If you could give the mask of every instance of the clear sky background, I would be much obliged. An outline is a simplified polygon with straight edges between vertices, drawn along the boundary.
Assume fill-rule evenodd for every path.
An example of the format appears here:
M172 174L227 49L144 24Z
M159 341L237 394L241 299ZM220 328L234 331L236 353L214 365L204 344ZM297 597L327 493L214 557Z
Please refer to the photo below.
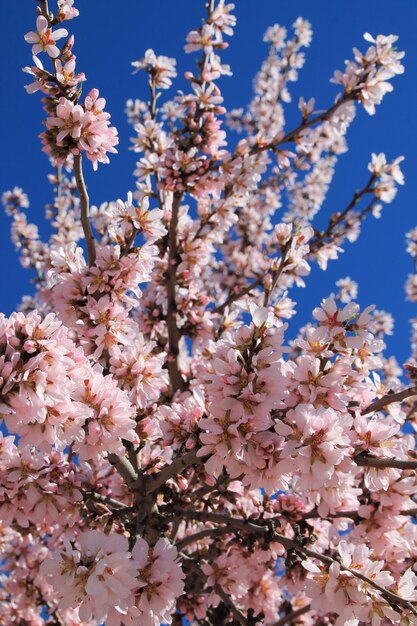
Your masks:
M293 104L288 105L288 131L298 119L296 108L299 96L316 97L316 108L325 108L333 102L337 87L328 82L335 68L342 69L344 60L352 57L352 46L364 50L368 44L362 40L363 32L399 35L398 48L406 51L406 73L393 80L394 92L387 95L373 118L361 110L348 134L349 152L340 158L334 182L319 219L323 225L331 213L345 208L356 188L361 188L368 178L367 166L372 152L386 152L388 160L404 154L405 187L401 188L394 203L385 207L381 220L367 219L358 242L348 245L339 261L331 262L325 274L315 266L305 291L296 290L290 294L298 303L297 323L301 325L310 319L311 311L333 289L336 279L349 275L359 283L359 302L363 306L373 303L395 315L395 334L388 342L388 351L404 362L409 355L410 318L417 315L416 307L405 301L404 282L413 262L405 251L404 234L417 224L417 42L417 2L413 0L241 0L235 0L238 22L235 34L223 56L224 61L232 66L234 76L224 78L220 83L227 107L243 106L250 100L252 80L268 49L261 39L267 27L276 22L289 28L299 15L312 22L314 38L298 83L291 85ZM128 190L134 189L133 171L137 155L128 150L132 128L127 124L124 113L127 98L147 98L147 87L144 74L132 75L130 61L140 59L147 48L152 47L159 54L177 57L180 76L174 87L184 88L183 72L195 66L195 55L184 55L183 48L185 35L200 24L204 11L204 0L118 0L78 0L79 17L65 25L74 35L78 71L84 71L88 81L84 89L96 87L107 100L107 108L120 134L119 154L112 156L110 165L100 165L96 174L87 162L85 172L92 203L98 204L106 200L125 198ZM2 76L0 84L2 105L0 186L2 190L18 185L28 193L31 203L27 216L45 232L44 206L52 197L46 177L50 169L47 157L41 151L38 135L42 130L43 115L39 94L28 96L23 88L29 77L21 72L21 67L31 64L31 49L22 36L35 27L35 4L33 0L2 1L0 5ZM0 214L1 238L0 309L9 315L24 294L33 292L29 272L21 268L9 238L10 219Z

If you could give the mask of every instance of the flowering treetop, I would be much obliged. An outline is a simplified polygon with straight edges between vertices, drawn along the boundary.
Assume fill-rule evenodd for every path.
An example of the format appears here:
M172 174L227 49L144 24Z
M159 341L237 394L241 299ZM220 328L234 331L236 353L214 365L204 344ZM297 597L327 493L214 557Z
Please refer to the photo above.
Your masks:
M53 197L45 212L53 233L48 241L41 241L37 227L27 220L28 198L19 187L3 194L3 203L12 220L12 237L24 265L36 273L36 295L24 298L19 312L0 319L0 412L6 426L0 440L0 540L4 557L0 591L0 623L24 626L156 626L163 623L206 625L417 625L416 526L409 521L416 513L416 337L406 369L410 382L404 386L401 366L385 353L384 336L392 332L392 316L371 306L361 310L355 301L358 286L347 276L313 312L311 320L290 343L285 335L299 292L315 263L324 270L358 234L367 215L379 216L383 205L392 202L403 179L400 157L390 161L382 154L372 154L364 184L322 230L315 226L340 154L347 150L346 133L359 105L372 115L403 70L395 36L365 35L368 47L333 75L338 89L333 103L317 112L314 100L299 99L299 125L288 130L284 110L313 34L309 23L298 17L292 34L277 24L265 32L269 53L254 81L254 97L246 108L226 112L218 81L232 72L220 56L235 25L232 3L209 0L204 23L186 36L186 52L199 55L196 72L186 71L188 89L163 102L163 93L175 86L176 61L148 49L132 66L148 78L149 101L128 100L127 113L134 130L132 149L138 154L134 188L123 199L91 207L83 172L83 154L96 166L107 162L119 139L97 89L82 93L86 76L75 67L74 40L60 24L78 16L73 0L58 0L56 10L39 0L35 30L25 35L34 55L27 92L41 91L46 115L42 144L51 161ZM416 273L407 280L407 296L417 302ZM408 252L417 259L417 232L408 233ZM242 134L235 143L231 130Z

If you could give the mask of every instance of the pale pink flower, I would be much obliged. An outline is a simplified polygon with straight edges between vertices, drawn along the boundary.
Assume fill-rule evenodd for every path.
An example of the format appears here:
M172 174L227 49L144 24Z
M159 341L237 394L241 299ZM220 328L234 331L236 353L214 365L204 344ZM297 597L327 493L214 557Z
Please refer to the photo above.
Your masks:
M200 30L191 31L186 38L187 44L184 48L185 52L190 53L202 49L206 55L212 53L214 47L224 47L228 44L221 43L219 39L216 36L216 32L213 24L203 24Z
M135 68L134 73L141 70L145 70L151 74L156 86L161 89L167 89L173 84L171 79L177 77L176 66L176 60L165 56L156 56L152 49L148 49L145 53L144 58L138 61L135 61L130 64Z
M61 20L69 20L74 18L79 15L79 11L74 6L74 0L59 0L57 1L59 11L58 16Z
M219 31L229 36L233 36L233 28L236 23L236 17L231 13L235 7L235 5L231 3L229 4L225 4L225 0L220 0L211 15L211 21Z
M36 24L37 32L30 32L25 35L25 41L33 45L32 48L32 54L37 55L40 51L45 51L52 58L58 57L60 53L59 49L55 44L56 41L68 35L68 31L62 28L57 30L54 33L49 27L48 20L43 15L39 15Z
M164 539L159 538L152 550L144 539L138 538L132 550L132 560L137 570L137 584L134 601L129 603L128 611L122 617L124 626L135 626L139 623L145 626L159 626L160 622L171 623L176 601L183 591L183 583L184 575L180 567L176 562L178 554L176 548L172 546Z
M69 135L73 139L77 140L80 138L83 125L84 111L80 105L76 104L65 98L61 97L56 108L56 116L47 118L46 123L49 128L58 127L60 130L56 138L58 145L62 145L62 140Z
M397 592L399 596L405 599L413 602L417 602L417 577L410 567L408 568L401 577L398 582L397 587Z
M65 63L63 65L59 59L56 60L56 74L57 78L62 84L70 86L74 86L86 80L85 73L75 74L76 61L74 55Z
M80 617L84 620L95 619L99 622L104 621L109 610L119 606L130 594L136 585L136 571L135 564L128 549L128 540L121 535L115 533L109 536L101 531L90 530L82 533L78 541L79 549L75 548L64 538L65 551L57 553L52 560L46 560L42 567L42 571L59 595L62 608L79 608Z

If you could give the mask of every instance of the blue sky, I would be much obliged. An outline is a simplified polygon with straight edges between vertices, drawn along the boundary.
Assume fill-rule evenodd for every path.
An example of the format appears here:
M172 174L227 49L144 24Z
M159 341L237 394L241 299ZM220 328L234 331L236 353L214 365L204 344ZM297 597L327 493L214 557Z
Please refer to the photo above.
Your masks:
M406 52L406 73L394 79L394 92L387 95L374 118L360 111L348 135L350 151L341 157L333 185L322 211L321 223L325 223L330 213L344 209L355 189L367 182L367 162L372 152L386 152L388 159L404 154L405 187L401 188L394 203L385 207L381 220L367 220L358 243L348 245L340 260L331 263L326 274L314 267L307 289L290 294L298 303L300 326L309 319L312 308L333 289L337 278L349 275L359 283L359 302L364 306L373 303L395 315L395 333L388 343L388 351L404 362L409 354L409 319L417 314L414 305L405 302L403 283L413 264L404 247L404 234L417 224L417 155L416 151L417 73L417 47L416 43L417 3L413 0L293 0L287 3L275 0L236 0L236 12L238 20L235 36L222 56L234 72L233 77L225 77L220 84L228 107L244 106L250 100L252 79L267 52L262 36L267 27L275 22L289 27L299 15L311 21L314 32L313 43L307 51L307 61L298 82L292 86L293 102L287 113L289 131L296 119L296 103L300 95L316 98L316 108L323 108L332 103L337 88L328 82L335 68L343 69L343 61L352 56L352 46L365 49L364 32L400 35L398 47ZM107 100L107 108L120 134L119 154L112 157L110 166L101 165L95 174L87 163L85 175L93 204L126 196L127 191L134 188L135 154L128 150L132 130L125 120L124 110L126 98L147 98L147 86L143 75L132 75L130 61L139 59L150 46L158 53L176 57L180 71L177 88L183 87L182 73L195 66L195 56L183 54L184 38L188 31L199 25L204 11L204 0L127 0L116 4L107 0L79 0L80 17L67 24L67 29L75 33L78 70L87 74L87 88L97 87ZM51 198L51 190L45 178L50 170L48 159L41 151L38 135L42 130L43 113L38 93L28 96L22 86L28 82L20 67L31 64L30 46L24 42L23 35L35 27L35 2L0 2L0 21L3 25L0 50L3 60L1 133L3 150L0 178L2 190L21 185L28 194L31 202L28 219L37 223L44 232L44 206ZM25 293L31 293L30 274L21 268L9 240L9 219L2 214L0 218L1 231L1 310L9 314Z

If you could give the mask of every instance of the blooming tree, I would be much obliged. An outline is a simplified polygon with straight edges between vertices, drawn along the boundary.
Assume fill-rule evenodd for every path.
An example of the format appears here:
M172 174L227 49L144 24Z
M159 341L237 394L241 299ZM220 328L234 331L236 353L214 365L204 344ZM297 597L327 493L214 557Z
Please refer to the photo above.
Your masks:
M332 179L338 156L347 150L345 135L359 105L372 115L403 68L395 36L365 35L365 53L356 49L343 70L335 72L336 96L328 108L317 111L314 100L299 100L299 125L287 130L283 112L312 36L310 24L299 17L290 32L275 24L264 35L270 51L255 79L253 99L246 108L226 112L217 80L232 71L220 58L235 25L232 3L209 0L204 24L187 34L185 51L198 54L197 71L185 73L189 88L168 100L162 97L176 78L176 61L149 50L132 66L149 82L149 101L128 100L127 115L134 128L133 149L138 155L134 190L123 200L90 207L83 171L83 156L96 168L115 151L119 138L96 88L83 93L86 76L76 68L73 37L61 25L79 15L73 0L57 0L56 8L38 0L36 26L24 37L32 47L33 65L23 69L32 77L27 92L41 91L46 116L41 141L51 163L52 199L45 212L53 233L46 243L26 216L28 198L19 187L3 194L3 203L12 220L12 237L24 266L36 272L36 294L24 299L19 312L0 319L1 414L5 424L0 441L0 540L3 558L0 592L0 624L26 626L156 626L163 623L202 625L417 625L417 577L412 567L417 553L416 496L417 320L406 380L395 358L384 355L384 336L392 331L391 316L370 306L361 311L355 301L357 286L350 278L341 279L291 343L286 337L287 321L294 315L298 292L315 262L324 270L347 242L355 240L367 215L379 216L383 204L392 202L403 179L399 158L389 162L383 154L372 154L367 181L342 211L334 213L323 231L314 225ZM417 273L407 281L408 298L417 302ZM408 251L417 260L417 229L408 234Z

